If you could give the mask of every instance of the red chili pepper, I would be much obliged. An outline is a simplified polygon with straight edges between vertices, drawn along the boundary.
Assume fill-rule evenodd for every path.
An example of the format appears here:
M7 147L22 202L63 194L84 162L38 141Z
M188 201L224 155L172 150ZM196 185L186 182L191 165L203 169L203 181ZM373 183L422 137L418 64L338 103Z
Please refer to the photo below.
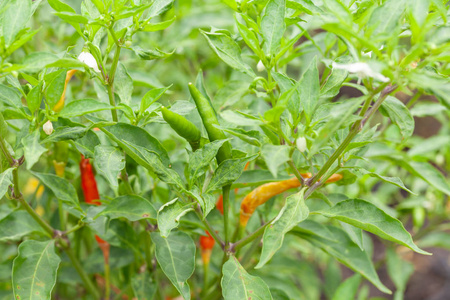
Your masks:
M81 178L81 183L84 196L86 203L96 205L101 205L99 199L100 199L96 180L94 175L92 166L90 163L89 159L87 159L81 154L80 168ZM95 238L101 250L102 250L105 262L107 264L109 263L109 259L110 247L109 243L105 241L96 235Z
M215 241L208 231L206 231L207 235L208 236L201 236L200 239L200 244L202 259L205 265L209 264L210 260L211 253L214 246L215 245Z

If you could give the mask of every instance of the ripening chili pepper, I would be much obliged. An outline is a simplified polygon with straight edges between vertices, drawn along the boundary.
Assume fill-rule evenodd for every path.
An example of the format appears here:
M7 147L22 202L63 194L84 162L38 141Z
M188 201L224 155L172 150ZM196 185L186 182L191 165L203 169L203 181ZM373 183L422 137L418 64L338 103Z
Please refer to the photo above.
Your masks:
M200 246L202 259L205 266L208 266L210 261L212 250L215 244L215 241L208 231L206 231L207 236L201 236L200 239Z
M245 227L252 214L253 214L257 207L263 204L273 197L290 189L300 187L302 183L295 177L290 179L282 181L276 182L271 182L260 186L255 189L248 194L243 200L241 204L240 215L240 223L241 227ZM333 174L326 182L328 183L335 182L342 179L342 175L338 174ZM306 173L301 175L305 178L311 178L311 173Z
M93 171L92 166L87 158L81 155L80 168L82 189L85 200L86 203L90 204L99 205L101 204L99 200L100 199L96 180ZM95 238L99 246L103 253L105 264L109 264L109 259L110 247L109 243L105 241L96 235Z
M191 83L188 84L191 95L195 102L196 106L208 135L210 141L221 140L226 139L226 136L223 131L215 127L220 125L218 121L216 113L212 105L208 99L202 95L200 91ZM231 145L227 140L222 146L219 150L216 157L219 164L223 161L232 157Z
M53 108L54 111L57 112L61 111L64 106L65 100L65 96L68 83L73 76L77 71L78 70L72 69L74 70L69 70L66 75L65 83L63 92L61 96L59 101L57 103Z
M169 110L163 106L161 109L162 115L164 119L170 126L179 135L185 139L189 142L191 146L193 151L197 150L200 145L201 133L199 129L191 122L182 116Z

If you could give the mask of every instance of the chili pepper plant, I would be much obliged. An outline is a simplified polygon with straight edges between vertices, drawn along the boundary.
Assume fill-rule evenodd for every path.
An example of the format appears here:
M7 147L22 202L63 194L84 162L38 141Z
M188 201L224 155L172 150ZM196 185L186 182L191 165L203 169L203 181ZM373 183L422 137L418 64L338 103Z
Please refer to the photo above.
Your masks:
M448 0L176 0L2 0L0 10L0 299L232 299L394 299L404 299L410 277L415 275L414 257L431 260L434 247L450 248L449 204L450 128L450 34Z

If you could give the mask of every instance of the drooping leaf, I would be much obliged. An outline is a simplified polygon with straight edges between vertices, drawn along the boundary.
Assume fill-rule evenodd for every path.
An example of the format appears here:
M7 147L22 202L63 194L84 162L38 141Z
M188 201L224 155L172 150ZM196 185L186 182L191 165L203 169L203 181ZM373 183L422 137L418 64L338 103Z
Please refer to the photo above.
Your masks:
M11 179L12 181L12 176L13 168L9 168L0 173L0 199L5 195L8 190L8 187L12 184ZM1 159L3 155L4 154L0 154L0 162L1 164Z
M65 179L55 175L51 174L47 174L41 173L31 172L34 176L38 178L42 183L52 191L57 199L62 201L71 207L79 211L82 211L80 207L78 198L77 193L74 187L70 182Z
M241 175L246 163L256 158L258 156L257 154L248 157L232 159L228 159L222 162L215 171L206 191L206 193L216 190L222 187L230 184L236 180Z
M262 148L261 152L270 171L273 177L277 178L278 172L279 167L283 164L289 160L289 146L285 145L277 145L265 144Z
M189 174L190 186L199 177L203 175L213 159L215 158L218 151L223 144L227 140L217 140L207 144L189 155Z
M381 112L386 115L390 118L392 122L398 126L403 137L404 138L409 138L412 134L414 130L415 124L414 119L408 109L401 101L394 97L388 96L382 104L380 108Z
M60 117L68 118L80 116L87 114L104 110L115 109L111 105L99 101L94 99L82 99L76 100L71 102L64 106L64 107L59 113Z
M372 262L368 255L367 251L362 251L348 236L344 231L336 227L328 225L325 225L337 242L332 243L327 239L325 239L317 235L313 232L309 233L303 233L296 230L292 231L291 232L310 242L315 246L320 248L348 267L362 275L377 287L381 291L387 293L392 293L380 280L376 272Z
M130 105L131 101L131 97L133 90L133 81L127 70L123 64L119 63L117 67L117 69L114 81L114 91L119 95L121 102L127 105Z
M35 130L35 131L31 133L22 139L22 143L24 147L24 152L27 169L31 169L36 162L38 162L38 161L42 154L46 152L48 150L40 144L40 134L39 130Z
M222 269L223 275L221 283L223 296L225 300L246 300L250 299L273 300L269 289L265 282L259 277L249 275L245 269L240 264L236 257L230 256L229 260L224 264Z
M51 299L51 293L56 282L57 270L60 262L60 258L55 252L55 240L43 241L27 240L19 245L18 255L13 261L12 280L15 299L27 300L38 299Z
M112 219L121 218L125 218L131 221L137 221L143 219L156 219L157 213L152 203L148 202L150 201L138 195L124 195L116 198L111 201L102 212L97 215L107 216Z
M361 282L361 276L358 274L356 274L350 277L340 284L333 296L332 300L340 300L355 299L355 297L358 291L359 286Z
M229 35L222 33L208 33L204 31L200 31L205 37L211 47L221 59L231 67L244 73L252 77L257 77L253 71L243 60L241 56L241 52L240 48L237 44Z
M54 132L46 138L40 142L43 144L56 142L61 141L62 141L78 139L84 136L86 133L88 129L87 127L75 126L76 127L62 126L57 128L56 128Z
M414 195L416 195L416 194L407 188L404 184L400 178L396 177L390 177L382 176L376 173L367 171L368 170L362 169L358 169L357 173L358 172L362 173L364 175L369 175L369 176L378 178L384 181L385 182L392 184L399 187L408 192Z
M156 247L156 258L162 270L185 300L191 299L189 283L188 285L187 281L193 273L195 266L195 256L196 248L194 242L190 236L183 232L178 231L172 233L166 238L161 237L159 233L155 232L151 233L151 238Z
M165 238L169 236L171 230L178 227L181 217L182 217L189 212L194 210L194 205L191 203L183 204L177 197L161 206L158 212L157 221L160 232L162 237Z
M407 247L418 253L429 255L430 253L422 250L415 245L410 234L406 230L400 221L392 217L376 206L369 202L359 199L350 199L339 202L334 206L326 210L319 211L320 214L347 223L377 235L385 239L398 243Z
M6 104L15 108L19 108L22 107L21 98L20 93L15 89L2 84L0 84L0 101L1 101Z
M309 213L309 210L305 203L303 195L305 194L303 188L299 193L292 195L287 198L285 204L275 219L271 224L266 227L263 237L263 245L261 255L259 262L255 268L258 269L264 266L281 247L282 246L285 234L298 224L307 218Z
M17 241L26 236L32 233L37 232L44 234L45 233L40 226L31 216L28 212L21 210L17 210L19 211L14 211L2 219L0 221L0 241Z
M94 158L94 163L97 171L103 174L109 182L113 187L118 187L118 181L117 179L120 172L125 166L125 157L122 151L118 147L108 146L99 145L95 147Z

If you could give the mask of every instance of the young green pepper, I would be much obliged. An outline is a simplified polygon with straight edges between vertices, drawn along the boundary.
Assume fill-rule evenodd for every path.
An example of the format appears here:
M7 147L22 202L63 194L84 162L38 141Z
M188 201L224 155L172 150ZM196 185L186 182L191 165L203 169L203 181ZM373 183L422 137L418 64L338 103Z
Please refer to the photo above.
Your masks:
M195 102L199 113L201 117L206 130L210 141L226 139L226 136L223 131L215 127L214 125L219 125L216 113L209 100L203 96L199 90L191 83L188 84L191 95ZM219 150L216 157L219 165L223 161L232 157L231 145L227 140L222 146Z
M197 150L200 145L201 134L198 128L191 122L182 116L169 110L163 106L161 108L162 115L164 119L170 126L179 135L185 139L189 142L191 146L193 151Z

